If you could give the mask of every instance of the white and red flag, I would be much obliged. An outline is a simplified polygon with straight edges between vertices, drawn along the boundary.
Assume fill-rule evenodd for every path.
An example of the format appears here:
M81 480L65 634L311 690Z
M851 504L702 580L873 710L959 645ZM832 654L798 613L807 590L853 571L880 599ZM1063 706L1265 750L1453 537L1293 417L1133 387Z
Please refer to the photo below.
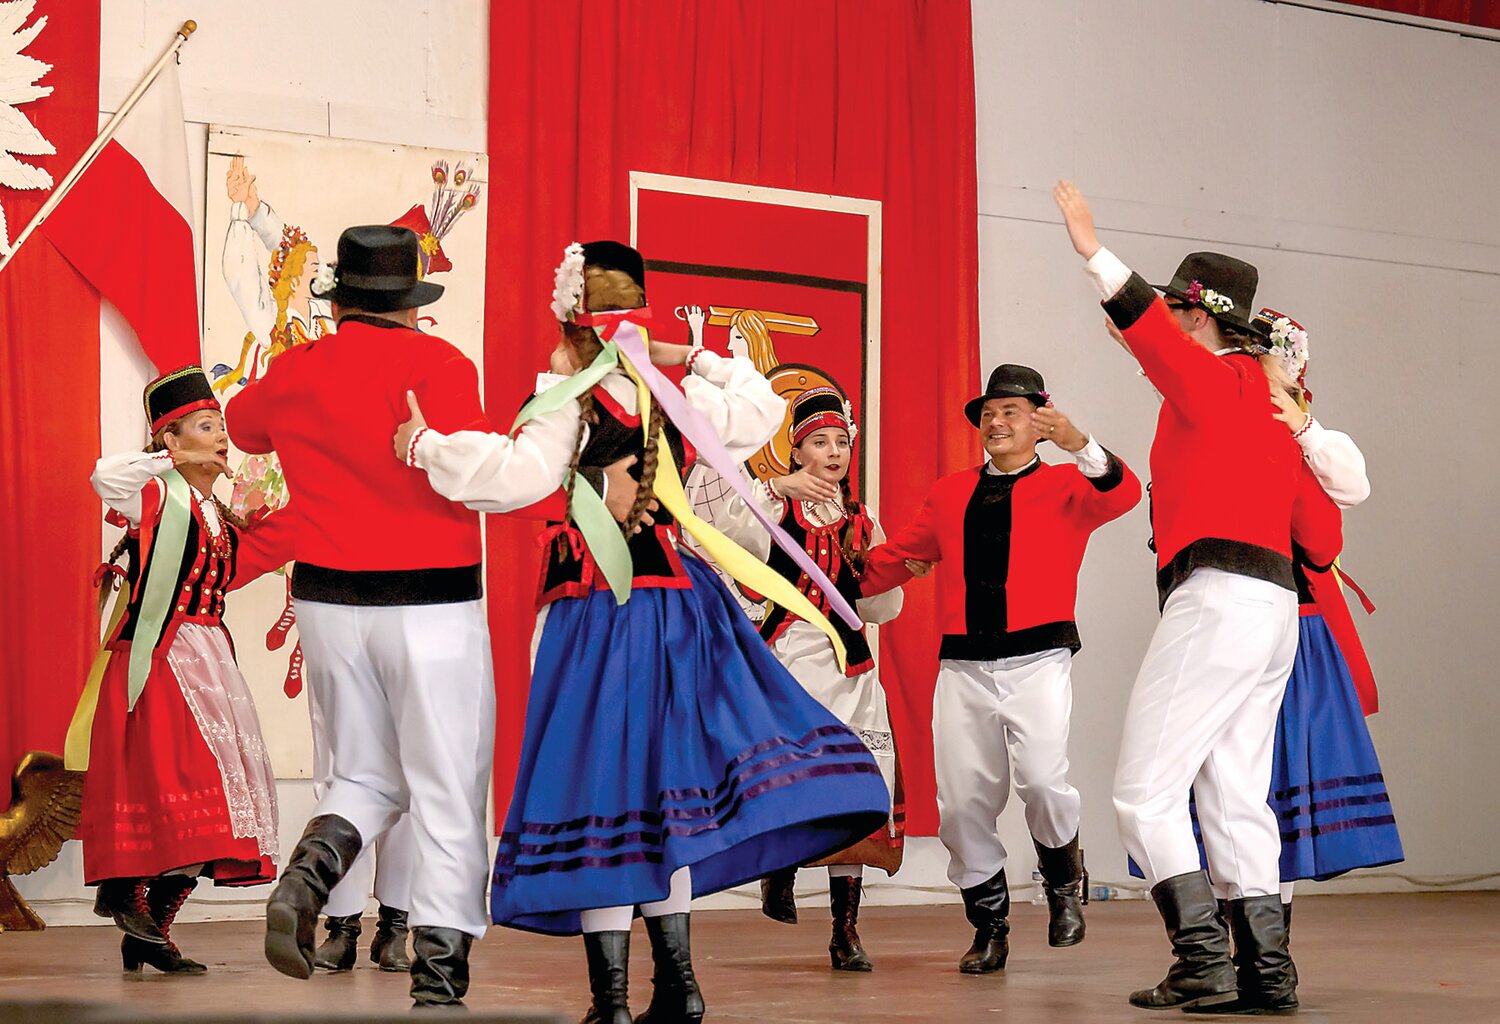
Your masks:
M187 147L180 86L175 60L170 60L74 185L37 230L121 313L134 331L144 352L160 373L200 360L201 347Z

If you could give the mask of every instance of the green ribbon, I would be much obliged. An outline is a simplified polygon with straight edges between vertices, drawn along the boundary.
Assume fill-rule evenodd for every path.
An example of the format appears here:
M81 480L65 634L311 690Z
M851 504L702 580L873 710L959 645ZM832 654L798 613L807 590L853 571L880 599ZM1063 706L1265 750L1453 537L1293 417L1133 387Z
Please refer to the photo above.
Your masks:
M190 486L175 468L162 475L166 490L161 521L157 526L148 561L147 577L131 644L128 669L128 711L132 711L146 683L155 649L176 600L177 577L187 539L189 522L192 518Z
M570 515L582 535L592 557L619 604L624 604L630 596L633 577L633 565L628 546L617 523L600 495L586 480L579 478L575 483L569 506ZM557 410L591 390L619 364L618 350L614 342L607 342L588 367L537 394L522 407L510 431L512 437L526 422L543 414Z

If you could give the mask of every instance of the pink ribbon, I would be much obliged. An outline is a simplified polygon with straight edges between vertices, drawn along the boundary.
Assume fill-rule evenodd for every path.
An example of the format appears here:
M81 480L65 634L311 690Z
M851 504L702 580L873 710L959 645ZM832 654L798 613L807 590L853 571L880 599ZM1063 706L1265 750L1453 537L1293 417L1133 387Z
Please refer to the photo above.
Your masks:
M613 318L599 333L604 340L613 340L629 359L667 416L682 434L696 449L700 458L721 475L769 533L775 543L786 552L827 598L831 608L852 629L860 630L862 623L852 607L804 550L778 524L767 517L754 497L742 466L727 451L714 428L692 407L685 397L652 363L639 329L629 318L629 310L624 315ZM595 313L595 320L604 320L606 315Z

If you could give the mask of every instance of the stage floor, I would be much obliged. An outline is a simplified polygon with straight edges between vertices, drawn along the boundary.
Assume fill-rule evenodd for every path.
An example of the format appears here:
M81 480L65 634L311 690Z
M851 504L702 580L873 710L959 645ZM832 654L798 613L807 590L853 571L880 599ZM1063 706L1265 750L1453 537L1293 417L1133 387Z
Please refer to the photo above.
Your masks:
M970 937L959 906L868 907L860 930L877 967L871 975L837 974L828 969L826 909L805 905L800 927L775 924L753 911L702 912L694 916L695 961L713 1021L845 1022L1010 1020L1088 1022L1170 1019L1128 1007L1127 991L1157 982L1168 964L1167 942L1153 907L1142 900L1091 904L1086 943L1058 951L1045 946L1045 911L1029 904L1013 909L1012 953L1005 973L986 977L962 977L954 968ZM1500 1019L1500 893L1313 897L1298 899L1292 944L1302 978L1302 1019L1381 1024L1388 1022L1494 1022ZM211 965L205 977L125 976L118 968L118 933L107 927L77 927L0 935L0 1000L49 998L83 999L151 1010L161 1020L182 1012L319 1010L347 1013L400 1011L408 1005L405 975L384 975L365 962L355 972L300 982L276 974L262 960L259 922L184 924L173 930L185 952ZM469 1004L474 1011L530 1008L564 1012L575 1020L588 1003L581 942L495 929L475 948ZM649 1000L649 946L638 924L632 948L633 1002L638 1013ZM366 919L365 942L374 925Z

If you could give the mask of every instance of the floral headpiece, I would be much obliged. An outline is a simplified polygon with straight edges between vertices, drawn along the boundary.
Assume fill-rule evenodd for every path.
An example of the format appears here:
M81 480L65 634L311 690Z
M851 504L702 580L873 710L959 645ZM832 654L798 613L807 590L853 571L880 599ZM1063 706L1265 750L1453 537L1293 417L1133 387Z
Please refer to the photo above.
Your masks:
M1305 397L1310 401L1311 395L1305 387L1305 375L1310 353L1308 333L1301 325L1284 314L1270 308L1263 308L1255 315L1253 322L1262 332L1267 339L1269 351L1276 356L1289 379L1296 382L1303 390Z
M269 285L274 289L280 279L291 251L298 245L311 245L310 238L299 226L289 225L283 228L281 240L271 257L269 267Z
M325 263L320 268L310 287L311 292L318 297L325 297L334 291L338 284L337 263Z
M1231 312L1235 307L1232 299L1214 290L1205 288L1199 280L1192 280L1183 297L1190 303L1201 306L1213 314L1222 315Z
M560 323L571 322L580 309L584 296L585 258L583 246L575 241L565 249L564 256L555 273L554 290L551 301L551 310Z

